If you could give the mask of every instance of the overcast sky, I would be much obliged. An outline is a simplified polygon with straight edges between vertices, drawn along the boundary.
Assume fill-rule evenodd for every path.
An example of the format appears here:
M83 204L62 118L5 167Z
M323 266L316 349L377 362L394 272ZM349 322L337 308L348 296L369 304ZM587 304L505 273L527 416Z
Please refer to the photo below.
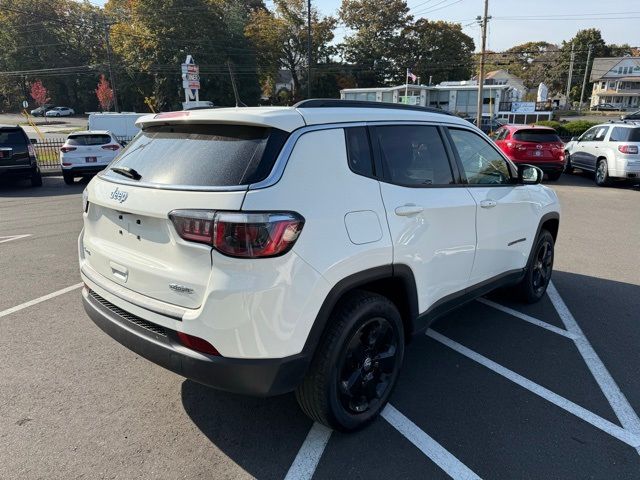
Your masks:
M596 27L600 29L604 38L607 43L627 43L633 46L639 46L640 40L638 33L640 22L640 0L489 0L489 14L494 18L489 22L488 41L488 48L497 51L505 50L512 46L530 41L547 41L551 43L559 43L570 38L580 29ZM465 25L464 31L473 38L476 44L476 49L480 49L480 28L474 22L475 17L482 14L484 0L407 0L413 16L435 20L439 19L458 22ZM312 4L325 14L336 14L342 0L312 0ZM344 35L345 29L339 27L336 34L338 40ZM105 0L92 0L93 4L103 4ZM273 7L273 0L265 0L268 7Z

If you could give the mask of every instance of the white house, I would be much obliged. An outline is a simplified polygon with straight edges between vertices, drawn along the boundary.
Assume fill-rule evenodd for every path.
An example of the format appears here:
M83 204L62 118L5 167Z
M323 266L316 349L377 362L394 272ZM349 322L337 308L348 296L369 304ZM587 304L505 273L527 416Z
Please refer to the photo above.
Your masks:
M603 57L594 59L590 79L593 83L591 101L591 107L604 103L609 103L621 109L635 109L640 107L640 57Z

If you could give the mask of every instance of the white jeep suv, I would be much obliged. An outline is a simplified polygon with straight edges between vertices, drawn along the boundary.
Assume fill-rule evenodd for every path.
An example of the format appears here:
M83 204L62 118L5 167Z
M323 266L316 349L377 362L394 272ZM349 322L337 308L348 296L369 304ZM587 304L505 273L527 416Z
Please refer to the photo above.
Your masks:
M613 180L631 179L636 181L640 176L640 124L632 122L618 122L616 123L607 123L595 126L585 132L579 138L574 138L565 147L566 169L567 173L572 173L575 167L595 173L595 183L600 186L606 186Z
M228 108L164 113L139 119L140 133L112 163L89 183L84 196L84 228L78 240L85 309L94 322L113 338L140 355L186 377L223 390L263 396L295 391L301 408L313 419L336 429L351 430L365 425L383 408L396 382L406 344L440 315L495 288L511 285L525 302L540 300L550 279L559 220L558 196L540 183L542 172L535 167L512 164L479 129L462 119L433 110L389 104L332 100L306 100L292 107Z

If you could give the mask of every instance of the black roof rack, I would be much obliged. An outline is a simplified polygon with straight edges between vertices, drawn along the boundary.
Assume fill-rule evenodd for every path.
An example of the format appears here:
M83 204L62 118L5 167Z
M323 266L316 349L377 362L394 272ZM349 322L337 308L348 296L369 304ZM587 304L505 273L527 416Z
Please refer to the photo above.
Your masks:
M449 112L437 108L391 103L369 101L330 99L310 99L303 100L292 106L296 108L367 108L390 109L408 110L435 113L446 115L454 115Z

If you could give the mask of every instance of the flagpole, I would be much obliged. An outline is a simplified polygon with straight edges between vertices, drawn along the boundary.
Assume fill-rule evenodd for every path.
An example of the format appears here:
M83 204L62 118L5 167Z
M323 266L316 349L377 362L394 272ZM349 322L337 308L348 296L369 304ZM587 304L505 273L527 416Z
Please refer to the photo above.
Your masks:
M407 67L406 72L405 91L405 103L408 104L408 82L409 74L409 70Z

